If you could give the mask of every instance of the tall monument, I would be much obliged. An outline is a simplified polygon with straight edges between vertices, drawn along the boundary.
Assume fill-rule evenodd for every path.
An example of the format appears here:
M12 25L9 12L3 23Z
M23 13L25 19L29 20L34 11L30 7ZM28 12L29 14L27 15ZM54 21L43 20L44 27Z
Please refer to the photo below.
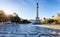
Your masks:
M39 5L37 1L37 5L36 10L37 10L36 15L36 19L34 23L32 24L41 24L41 22L39 18Z
M40 20L39 19L39 14L38 16L39 13L38 12L39 8L38 3L37 1L37 10L36 17L36 21Z

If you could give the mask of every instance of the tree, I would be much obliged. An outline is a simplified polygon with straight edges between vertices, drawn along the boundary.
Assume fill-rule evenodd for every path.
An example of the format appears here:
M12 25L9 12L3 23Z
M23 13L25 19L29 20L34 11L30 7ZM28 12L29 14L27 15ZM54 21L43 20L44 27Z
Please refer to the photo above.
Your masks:
M30 21L26 19L23 19L21 22L21 18L17 15L19 14L13 13L15 15L6 15L4 11L2 10L0 10L0 22L5 22L10 21L16 23L30 23Z
M46 18L42 18L45 20L46 20Z
M42 22L43 24L47 24L47 19L45 18L43 18Z
M5 15L5 12L2 10L0 10L0 22L4 22L5 18L4 19Z
M50 24L56 21L53 19L49 19L48 18L47 23L51 23Z
M24 19L20 22L26 24L31 23L29 20L25 19Z
M16 16L12 16L11 18L11 22L19 23L21 20L21 19L17 14Z

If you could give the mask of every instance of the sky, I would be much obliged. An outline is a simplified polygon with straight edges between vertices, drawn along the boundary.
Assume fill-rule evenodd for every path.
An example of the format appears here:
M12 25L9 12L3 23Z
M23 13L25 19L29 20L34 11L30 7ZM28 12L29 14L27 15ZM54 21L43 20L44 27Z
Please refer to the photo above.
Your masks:
M49 18L57 14L58 13L60 13L60 0L37 0L39 1L35 0L0 0L0 10L4 10L7 14L12 14L14 12L18 14L19 16L20 17L24 19L35 19L36 17L36 4L38 1L39 5L39 15L40 19L43 19L45 16L45 18Z

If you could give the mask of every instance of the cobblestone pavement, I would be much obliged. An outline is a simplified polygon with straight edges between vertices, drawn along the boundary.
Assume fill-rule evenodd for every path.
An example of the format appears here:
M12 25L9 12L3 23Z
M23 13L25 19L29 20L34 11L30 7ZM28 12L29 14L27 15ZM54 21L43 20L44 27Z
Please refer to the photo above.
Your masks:
M41 27L34 26L33 24L26 24L28 25L24 24L3 24L5 25L0 25L0 37L60 37L60 30L53 29Z

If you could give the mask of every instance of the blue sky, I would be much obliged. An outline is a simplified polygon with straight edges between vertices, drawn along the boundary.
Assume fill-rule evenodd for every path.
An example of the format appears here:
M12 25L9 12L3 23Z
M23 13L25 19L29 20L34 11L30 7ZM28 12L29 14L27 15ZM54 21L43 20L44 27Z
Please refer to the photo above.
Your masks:
M14 12L16 12L21 18L28 19L35 19L36 15L36 6L37 0L0 0L0 10L4 10L8 15L8 13L11 14ZM44 18L45 16L46 18L53 17L51 16L58 14L56 13L60 13L60 0L40 0L38 1L39 5L39 15L40 19Z

